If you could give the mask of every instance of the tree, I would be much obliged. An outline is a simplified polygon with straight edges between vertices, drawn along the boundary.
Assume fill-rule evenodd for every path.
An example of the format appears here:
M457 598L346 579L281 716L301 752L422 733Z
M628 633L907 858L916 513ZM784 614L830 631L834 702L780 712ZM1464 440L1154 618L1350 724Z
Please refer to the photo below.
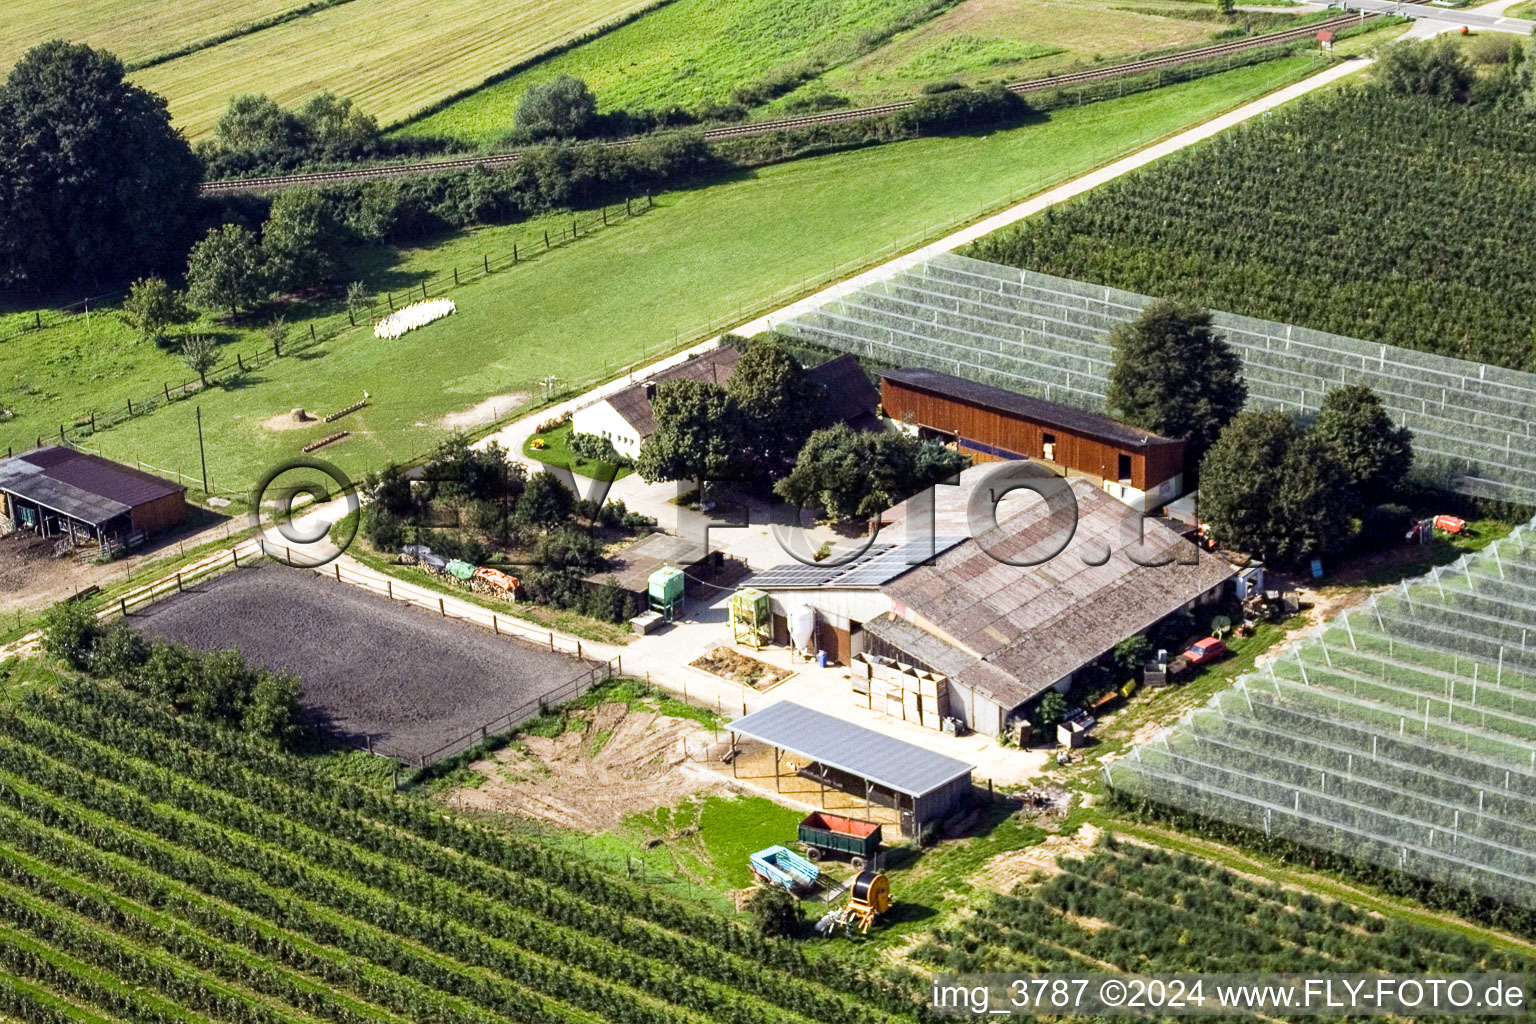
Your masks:
M1405 41L1384 48L1373 70L1374 79L1389 92L1404 95L1423 95L1445 102L1464 103L1468 98L1476 79L1476 71L1456 41L1448 36L1437 40Z
M182 322L189 316L180 296L159 277L147 277L133 281L122 307L124 318L130 325L137 329L145 340L151 340L158 344L163 342L166 331L171 325Z
M765 472L772 478L779 477L784 466L792 462L821 417L826 399L826 389L810 376L795 357L778 345L765 342L752 345L741 357L725 386L728 394L735 402L743 417L743 443L754 468Z
M268 218L263 228L261 245L267 286L276 290L287 291L332 280L342 269L338 254L345 240L342 227L335 218L332 204L326 202L316 189L292 189L280 193L273 201Z
M291 333L291 329L285 318L279 315L262 328L262 332L273 349L275 355L279 356Z
M285 744L289 742L297 735L298 729L296 724L301 688L301 679L289 672L263 672L258 677L243 712L241 723L245 731L255 736Z
M263 93L232 96L226 111L214 125L214 139L219 148L227 151L257 153L296 148L305 141L304 127L300 120Z
M363 142L375 138L379 132L378 120L356 108L352 99L339 97L327 90L309 97L296 111L296 118L311 143L323 145Z
M101 632L95 615L86 603L66 601L54 605L43 618L42 644L45 651L79 669L88 667L94 647Z
M203 169L183 137L172 126L164 99L125 81L123 64L112 55L84 45L55 41L35 46L18 61L0 87L0 286L36 290L76 282L123 279L149 271L173 269L184 250Z
M1509 80L1511 92L1510 99L1515 107L1524 110L1527 114L1536 113L1536 36L1527 37L1526 45L1511 58L1515 63Z
M207 309L228 309L232 314L260 302L267 294L261 247L253 233L239 225L226 224L219 228L211 229L205 238L194 246L188 256L186 276L188 296L195 305Z
M350 318L355 321L360 312L372 307L374 300L364 283L357 281L352 281L347 286L345 302Z
M1309 433L1320 442L1343 471L1351 487L1363 503L1378 504L1389 499L1397 490L1413 462L1412 431L1395 425L1376 394L1366 385L1350 385L1327 391Z
M725 388L715 384L682 379L662 382L657 388L651 403L657 429L644 443L636 463L637 471L648 483L663 480L695 480L702 486L705 481L739 478L746 460L742 414Z
M202 387L208 387L207 373L217 364L218 358L214 340L208 335L192 335L182 340L179 353L181 359L192 371L198 374Z
M547 528L558 526L569 518L575 506L576 496L552 473L546 470L538 473L529 478L516 505L516 516L521 523Z
M1346 477L1320 440L1307 435L1283 411L1243 412L1231 422L1207 455L1201 469L1200 515L1209 525L1212 538L1222 546L1253 554L1270 563L1293 564L1340 548L1350 540L1352 494Z
M1067 703L1065 697L1059 692L1053 689L1046 692L1038 703L1035 717L1037 724L1044 726L1053 725L1062 720L1067 710Z
M519 131L536 138L549 137L573 138L577 136L589 125L596 113L596 102L585 82L570 75L562 74L547 82L532 86L525 92L514 115L514 124Z
M816 510L821 517L831 520L876 515L924 488L956 475L968 464L966 457L933 442L923 442L899 432L858 432L843 424L811 433L791 472L774 486L776 494L799 507Z
M1157 300L1148 306L1136 320L1115 329L1110 338L1114 359L1105 402L1112 417L1157 434L1186 440L1186 464L1196 466L1224 427L1241 409L1247 396L1238 355L1212 330L1210 313L1192 306Z
M759 934L766 938L790 938L798 934L803 924L799 902L790 892L777 885L759 885L752 890L746 901L745 908L752 917Z

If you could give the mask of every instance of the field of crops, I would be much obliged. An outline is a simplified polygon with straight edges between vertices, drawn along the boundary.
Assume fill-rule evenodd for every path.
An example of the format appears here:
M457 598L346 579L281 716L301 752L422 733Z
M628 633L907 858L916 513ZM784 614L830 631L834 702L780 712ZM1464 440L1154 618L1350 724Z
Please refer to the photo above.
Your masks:
M1061 873L1037 886L1025 886L997 899L975 916L937 930L914 954L919 962L946 971L1025 972L1095 972L1108 968L1128 972L1300 973L1532 971L1536 957L1523 956L1462 935L1363 912L1347 904L1240 876L1212 863L1119 840L1110 840L1084 860L1060 860Z
M1185 717L1165 735L1108 768L1109 782L1120 792L1260 833L1525 908L1536 907L1536 538L1528 525L1478 552L1341 614L1319 635L1294 643L1282 656Z
M705 101L728 102L734 89L811 59L834 64L863 53L862 34L878 31L929 5L929 0L853 0L832 4L816 0L744 0L728 4L707 0L674 0L636 21L477 92L409 126L409 133L449 135L475 141L490 141L506 133L519 100L528 87L563 73L583 78L594 89L601 109L658 108L673 104L692 106Z
M612 21L649 5L655 0L368 0L351 1L211 47L135 74L134 82L168 97L175 124L193 138L206 133L235 93L265 92L288 106L326 88L351 98L385 124L397 122L450 95L479 85L489 78L554 47L596 31Z
M44 4L29 0L0 0L0 24L6 27L0 35L0 74L7 70L27 48L51 39L62 38L110 49L126 62L136 62L186 47L246 25L308 6L308 0L179 0L175 4L145 3L134 0L60 0Z
M57 698L38 695L0 716L0 1011L28 1021L99 1020L264 1022L550 1022L880 1024L908 1019L900 997L839 971L822 971L794 947L767 943L730 921L651 893L572 858L445 817L431 805L318 778L295 758L258 748L242 738L173 719L134 699L90 688Z
M1376 95L1358 87L1307 100L1095 191L1081 201L976 243L973 256L1152 295L1182 298L1227 311L1514 368L1536 371L1536 221L1529 215L1536 198L1536 138L1526 122L1491 110Z

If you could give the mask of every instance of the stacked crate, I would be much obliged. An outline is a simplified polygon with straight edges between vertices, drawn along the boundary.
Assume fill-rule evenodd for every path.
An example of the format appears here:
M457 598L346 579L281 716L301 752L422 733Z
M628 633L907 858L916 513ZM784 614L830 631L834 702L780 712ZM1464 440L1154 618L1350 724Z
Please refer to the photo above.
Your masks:
M942 721L948 714L948 678L904 663L876 655L860 654L853 659L850 675L853 701L857 706L884 713L892 717L937 730L942 729Z

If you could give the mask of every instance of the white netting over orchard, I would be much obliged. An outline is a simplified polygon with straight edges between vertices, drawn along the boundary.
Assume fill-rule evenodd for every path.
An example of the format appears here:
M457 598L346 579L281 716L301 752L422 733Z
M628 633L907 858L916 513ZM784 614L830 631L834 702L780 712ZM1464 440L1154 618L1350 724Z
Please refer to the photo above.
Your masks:
M1536 909L1536 523L1481 551L1374 598L1330 622L1322 634L1293 644L1274 663L1247 676L1106 771L1116 790Z
M926 366L1093 411L1101 411L1112 357L1106 336L1116 326L1134 318L1151 299L1132 293L947 254L781 325L782 331L812 342L894 364ZM1471 494L1536 506L1536 375L1218 312L1214 320L1242 357L1252 405L1315 411L1328 388L1351 383L1367 384L1380 396L1396 421L1413 429L1420 475Z

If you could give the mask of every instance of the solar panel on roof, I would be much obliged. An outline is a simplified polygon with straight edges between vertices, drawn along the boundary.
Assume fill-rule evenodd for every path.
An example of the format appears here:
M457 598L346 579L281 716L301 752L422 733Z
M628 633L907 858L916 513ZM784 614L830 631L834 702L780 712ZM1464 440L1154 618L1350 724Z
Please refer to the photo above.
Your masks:
M892 544L873 545L863 556L848 564L825 566L786 565L769 568L749 578L744 584L762 589L796 589L822 587L837 588L872 588L880 586L934 557L955 547L967 538L960 536L945 536Z

